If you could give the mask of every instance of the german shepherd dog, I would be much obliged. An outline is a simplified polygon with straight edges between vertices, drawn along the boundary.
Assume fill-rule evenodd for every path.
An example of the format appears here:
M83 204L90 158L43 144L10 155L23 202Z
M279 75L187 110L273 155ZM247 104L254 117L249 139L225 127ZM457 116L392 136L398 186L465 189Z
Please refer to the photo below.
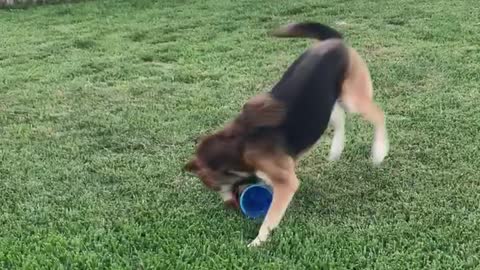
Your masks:
M259 94L248 100L239 114L222 129L201 139L197 146L195 156L186 164L185 169L197 175L208 188L219 192L227 206L235 203L232 192L233 186L250 176L255 175L265 180L273 189L273 200L257 236L248 246L256 246L267 240L271 231L278 226L299 186L299 181L295 172L296 164L301 156L317 142L330 123L334 130L329 159L334 160L339 158L344 147L344 134L345 112L358 113L366 120L373 124L375 130L372 151L372 162L379 165L387 155L389 146L383 111L374 103L371 77L366 64L357 52L343 41L342 35L334 29L320 23L306 22L286 25L275 30L272 35L278 37L303 37L314 38L320 41L315 44L298 57L269 92Z

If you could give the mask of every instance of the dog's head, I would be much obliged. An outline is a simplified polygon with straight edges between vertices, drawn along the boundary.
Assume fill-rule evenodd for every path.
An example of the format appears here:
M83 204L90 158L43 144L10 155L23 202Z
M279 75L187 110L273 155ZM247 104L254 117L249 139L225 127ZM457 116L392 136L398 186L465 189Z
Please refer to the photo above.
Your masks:
M245 177L249 175L252 170L243 160L243 149L244 145L240 136L231 133L232 130L224 130L201 139L197 147L195 155L185 166L185 170L197 175L207 188L217 191L221 191L223 186L231 186Z
M226 127L220 131L201 139L197 146L195 156L185 166L186 170L197 175L208 188L217 191L222 191L222 188L231 186L252 174L255 171L244 160L245 141L249 133L261 126L274 126L278 125L283 121L285 114L285 108L283 104L275 100L268 94L261 94L252 98L244 105L241 113L231 122Z

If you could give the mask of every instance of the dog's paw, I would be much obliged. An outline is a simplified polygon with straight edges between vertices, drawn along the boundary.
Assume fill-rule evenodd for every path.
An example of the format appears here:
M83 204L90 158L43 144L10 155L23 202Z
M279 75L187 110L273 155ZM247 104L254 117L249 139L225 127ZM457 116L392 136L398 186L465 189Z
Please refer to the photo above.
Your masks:
M263 231L261 230L255 239L249 244L248 243L248 247L257 247L261 245L263 243L267 241L269 235L268 231L261 232Z
M377 141L373 144L372 151L372 161L374 165L378 165L382 163L384 159L387 155L389 150L389 145L388 141L384 140L386 141Z
M342 154L344 147L344 137L343 133L339 131L339 132L335 134L332 140L332 146L331 144L328 160L331 161L335 161L339 160Z
M253 241L248 244L249 249L250 248L253 247L257 247L261 245L265 240L262 240L258 237L256 237Z
M332 152L331 150L328 157L328 161L335 162L333 161L338 161L340 159L342 152L340 151L341 152L335 151L334 152L332 148Z

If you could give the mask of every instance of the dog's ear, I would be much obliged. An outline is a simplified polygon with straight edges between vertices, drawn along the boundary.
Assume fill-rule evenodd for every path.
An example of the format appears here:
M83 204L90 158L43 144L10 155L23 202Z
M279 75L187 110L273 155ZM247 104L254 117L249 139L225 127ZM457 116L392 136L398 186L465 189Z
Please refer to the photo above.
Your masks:
M285 105L281 102L275 99L269 94L261 94L251 98L243 107L240 117L249 127L270 126L276 126L280 124L284 119L286 114L286 110Z
M234 137L238 134L242 132L243 128L242 124L241 126L237 121L233 121L226 124L223 130L218 133L221 137L230 139Z
M191 160L184 166L184 170L190 172L195 172L199 170L200 169L197 159L193 159Z

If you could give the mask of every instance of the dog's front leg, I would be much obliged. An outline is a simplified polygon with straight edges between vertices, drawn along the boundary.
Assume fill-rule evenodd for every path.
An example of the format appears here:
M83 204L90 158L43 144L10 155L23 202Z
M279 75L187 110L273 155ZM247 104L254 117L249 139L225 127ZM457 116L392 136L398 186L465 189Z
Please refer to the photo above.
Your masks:
M270 182L273 188L273 200L256 238L248 245L249 247L258 246L267 240L270 232L278 226L282 219L293 197L299 186L299 182L294 170L294 162L289 156L285 156L281 157L277 157L274 159L269 159L257 160L256 167L261 174L268 178L267 182Z
M258 246L263 242L267 241L270 232L278 226L284 215L298 187L298 181L295 176L289 180L293 183L289 184L273 185L273 198L272 203L266 216L261 226L258 234L256 238L248 245L249 247Z

